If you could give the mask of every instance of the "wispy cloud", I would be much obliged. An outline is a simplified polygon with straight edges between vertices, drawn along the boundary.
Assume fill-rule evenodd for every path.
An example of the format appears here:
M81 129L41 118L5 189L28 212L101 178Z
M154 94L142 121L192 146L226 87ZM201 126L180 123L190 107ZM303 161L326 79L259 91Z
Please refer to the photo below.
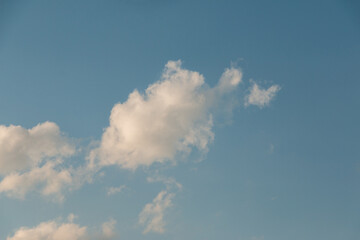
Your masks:
M165 223L164 216L168 208L172 207L172 200L175 195L174 193L170 193L164 190L159 193L153 200L151 203L146 204L142 211L139 215L139 224L145 226L145 230L142 232L145 234L149 232L164 233L165 229Z
M117 235L115 231L116 220L112 219L110 219L110 220L102 224L102 235L101 239L103 240L112 239Z
M148 177L147 180L149 183L160 182L164 184L165 184L167 190L182 190L182 188L183 186L173 178L171 177L166 177L158 175L156 175L152 177Z
M125 189L126 187L126 185L122 185L118 187L109 187L107 190L107 194L108 196L113 195L117 193L119 193Z

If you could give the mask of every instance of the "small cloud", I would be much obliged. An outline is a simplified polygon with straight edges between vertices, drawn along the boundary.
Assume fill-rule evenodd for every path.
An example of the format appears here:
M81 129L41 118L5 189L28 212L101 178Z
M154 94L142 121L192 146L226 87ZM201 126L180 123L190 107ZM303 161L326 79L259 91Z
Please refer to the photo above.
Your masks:
M246 96L245 97L245 106L254 105L259 106L257 107L262 108L268 105L269 105L270 101L275 97L276 93L280 90L280 86L276 85L273 85L267 89L261 89L256 83L252 83L254 84L250 90L250 94Z
M125 189L126 187L126 185L122 185L118 187L112 187L108 188L107 193L108 196L113 195L117 193L119 193Z
M177 190L182 190L182 188L183 186L173 178L171 177L156 176L154 177L148 177L147 180L150 183L157 182L161 182L166 185L167 190L173 189L175 188Z
M146 204L142 211L139 215L139 224L146 226L142 234L146 234L150 232L160 233L164 233L165 229L165 222L164 217L165 213L172 205L172 200L175 195L174 193L170 193L164 190L157 195L151 203Z
M234 90L234 88L236 88L238 84L242 82L242 73L239 69L231 67L226 69L225 70L220 79L218 84L217 88L221 93L228 92Z

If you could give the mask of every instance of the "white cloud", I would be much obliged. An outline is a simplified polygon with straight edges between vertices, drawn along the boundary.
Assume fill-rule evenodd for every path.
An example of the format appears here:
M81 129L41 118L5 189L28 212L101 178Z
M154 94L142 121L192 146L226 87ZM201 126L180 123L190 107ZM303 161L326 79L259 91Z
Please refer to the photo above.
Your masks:
M0 181L0 193L4 193L8 196L18 198L24 198L27 193L31 191L39 192L42 196L52 197L56 201L61 202L64 198L63 192L80 184L80 178L84 173L83 169L79 169L75 170L70 167L64 167L64 159L69 157L75 154L76 149L69 139L65 137L56 124L52 122L44 122L30 129L26 129L20 126L8 126L0 125L0 173L3 177Z
M182 190L183 186L172 177L167 177L156 174L152 177L148 177L147 180L149 183L160 182L166 186L166 190L161 191L153 200L152 203L147 203L142 211L139 215L139 223L145 226L143 233L144 234L149 232L162 233L165 231L165 222L164 217L167 210L173 205L172 201L176 194L173 192L178 192Z
M8 175L0 182L0 193L5 192L9 197L23 198L30 191L35 190L39 191L42 195L47 196L54 196L56 201L62 201L64 197L63 196L62 192L64 188L69 186L73 183L73 179L69 169L56 169L57 162L48 162L41 167L36 167L25 173L21 173L15 172Z
M73 155L75 151L74 146L63 135L56 124L52 122L44 122L30 129L26 129L20 126L16 126L12 125L8 126L0 125L0 174L3 175L14 171L27 169L36 166L45 160L58 157L67 157Z
M126 186L124 185L122 185L118 187L112 187L108 188L107 193L108 196L116 194L116 193L120 193L122 190L126 188Z
M211 110L216 101L216 99L236 88L241 81L241 72L237 68L226 69L217 86L213 88L206 87L203 76L197 72L182 69L180 61L169 61L166 65L160 81L150 85L142 95L136 89L130 94L126 102L116 104L111 111L110 120L110 126L106 128L103 134L99 148L93 150L89 156L90 162L95 166L118 165L124 168L134 170L140 166L148 166L156 162L162 163L168 161L174 161L175 154L190 153L193 147L202 152L206 152L209 144L213 141L214 135L212 131L213 124Z
M164 233L165 229L165 224L164 217L166 210L172 206L172 200L175 195L174 193L170 193L164 190L165 191L161 191L153 200L152 203L147 203L142 211L139 215L139 224L144 225L146 229L142 232L145 234L149 232L162 233Z
M276 93L280 90L280 86L277 85L273 85L267 89L261 89L255 82L250 90L250 94L245 97L245 106L254 105L255 105L261 108L265 107L265 106L269 105L270 101L275 97Z
M0 125L0 180L0 192L12 197L23 198L29 191L35 191L44 196L52 196L58 201L64 200L64 192L81 186L85 181L91 181L93 174L105 166L112 165L118 165L123 168L134 170L141 166L149 166L154 163L175 162L177 155L188 154L194 149L206 154L209 145L214 139L212 114L219 108L224 109L234 104L225 95L235 90L242 81L242 72L237 68L226 68L217 85L212 88L206 85L204 78L200 73L182 68L181 61L169 61L166 65L160 81L148 86L143 94L134 89L125 102L116 104L111 111L109 126L105 129L98 146L93 149L88 156L89 163L75 169L64 159L75 155L76 149L69 139L65 137L56 124L52 122L44 122L30 129L12 125L8 126ZM255 83L246 99L246 105L254 104L260 107L266 106L279 90L279 86L275 85L266 90L260 88ZM170 178L159 178L148 181L162 181L167 187L168 192L173 185L181 190L181 184ZM109 188L107 194L111 195L121 191L123 186Z
M110 219L109 221L102 224L102 239L111 239L115 237L116 235L115 231L114 230L116 222L114 219Z
M27 194L33 192L37 193L55 202L62 202L65 198L65 193L79 188L86 182L92 182L93 175L95 172L85 167L81 167L75 168L63 166L63 160L59 159L57 160L45 162L42 166L34 167L25 172L13 172L5 176L0 182L0 193L4 193L9 197L24 199Z
M116 235L114 230L116 222L114 219L110 219L109 221L102 224L102 231L89 231L88 227L79 225L74 223L73 222L75 215L71 213L68 218L68 222L62 222L58 220L54 220L40 223L40 224L32 228L26 227L22 227L15 231L14 236L8 236L6 240L91 240L108 240L113 239Z
M220 92L229 92L236 88L238 84L242 81L242 72L235 68L231 68L229 69L225 69L225 70L220 79L217 88L218 88Z
M80 227L79 225L72 223L59 223L56 221L47 221L49 222L44 222L33 228L22 227L18 230L15 233L12 237L7 237L7 240L65 240L63 239L70 240L85 240L87 236L87 227Z

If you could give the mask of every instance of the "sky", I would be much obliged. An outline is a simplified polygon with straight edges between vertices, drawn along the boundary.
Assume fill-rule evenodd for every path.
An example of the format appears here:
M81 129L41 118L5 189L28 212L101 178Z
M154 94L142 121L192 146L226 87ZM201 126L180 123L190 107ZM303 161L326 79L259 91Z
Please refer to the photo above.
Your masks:
M140 240L144 239L207 240L230 239L241 240L360 239L360 97L360 3L351 0L301 1L199 0L39 1L16 1L2 0L0 4L0 240Z

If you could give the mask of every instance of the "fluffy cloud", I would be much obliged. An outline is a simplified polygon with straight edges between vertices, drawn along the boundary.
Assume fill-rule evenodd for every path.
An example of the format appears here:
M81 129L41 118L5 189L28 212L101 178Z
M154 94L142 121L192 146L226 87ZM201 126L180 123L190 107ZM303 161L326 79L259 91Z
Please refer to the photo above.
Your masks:
M279 85L274 85L270 87L267 89L261 89L255 82L250 90L250 94L245 97L245 106L254 105L258 106L258 107L262 108L268 105L273 98L274 98L276 94L280 89Z
M14 172L4 177L0 184L0 192L5 192L9 196L19 198L24 198L25 194L30 191L34 190L38 190L42 195L47 196L53 195L57 201L63 201L63 197L62 192L66 186L67 187L73 183L73 178L71 174L69 169L60 169L58 170L55 168L57 164L56 162L48 162L41 167L36 167L27 172L23 173Z
M0 174L4 175L13 171L22 170L36 166L45 160L58 157L67 157L72 155L75 151L74 146L63 135L56 124L52 122L44 122L30 129L26 129L20 126L16 126L12 125L8 126L0 125Z
M4 176L0 182L0 193L5 193L9 196L13 197L22 198L30 191L36 190L45 196L54 196L56 201L63 201L62 191L75 183L73 177L74 173L73 169L61 167L65 158L72 156L76 150L73 144L60 132L59 126L52 122L44 122L30 129L26 129L20 126L6 126L0 125L0 174Z
M102 224L102 232L89 232L88 227L79 225L72 222L74 215L70 214L68 218L68 222L61 222L57 220L47 221L49 222L43 222L33 228L23 227L17 230L13 236L8 236L6 240L65 240L109 240L116 236L114 229L116 221L112 219L109 221Z
M133 170L141 166L148 166L156 162L162 163L166 161L172 161L178 153L189 153L193 147L205 153L209 144L213 141L214 135L212 131L213 124L211 110L217 98L234 90L241 81L242 74L239 70L234 68L226 69L216 87L210 88L205 84L203 76L197 72L182 69L180 61L169 61L166 65L160 81L149 86L143 95L136 90L130 94L126 102L116 104L111 111L110 124L104 131L99 148L93 150L89 156L90 162L95 166L118 165L124 168Z
M15 233L12 237L7 237L7 240L65 240L63 239L72 240L85 240L87 236L87 227L81 227L78 225L70 222L68 223L59 223L56 221L50 221L48 222L44 222L33 228L22 227L18 230Z
M86 182L92 182L93 176L95 172L85 166L79 167L75 169L70 166L66 167L61 159L54 161L48 161L41 166L31 168L31 169L25 172L13 172L5 176L0 182L0 193L4 193L9 197L24 199L26 195L31 192L39 193L43 196L46 197L55 202L63 202L65 193L81 187Z
M139 224L140 224L145 226L145 230L142 232L145 234L149 232L162 233L165 231L165 224L164 217L165 211L173 205L172 200L175 195L174 193L170 193L166 190L162 191L155 197L151 203L146 204L143 210L142 211L139 215Z

